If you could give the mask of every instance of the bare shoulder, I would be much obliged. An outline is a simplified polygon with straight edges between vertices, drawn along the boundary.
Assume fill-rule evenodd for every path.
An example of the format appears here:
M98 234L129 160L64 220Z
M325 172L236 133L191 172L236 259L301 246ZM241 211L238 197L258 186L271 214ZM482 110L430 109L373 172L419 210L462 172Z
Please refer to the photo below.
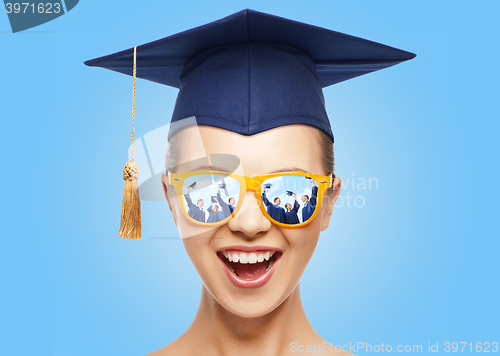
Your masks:
M167 345L163 347L145 355L146 356L157 356L173 354L173 351L169 351L169 345Z
M190 355L197 354L192 352L194 351L191 344L185 341L185 334L181 335L181 336L165 346L159 349L147 354L146 356L166 356L173 355L177 356Z
M321 336L322 344L321 342L322 348L322 354L324 355L327 350L326 354L338 356L358 356L355 354L347 351L346 349L348 349L348 345L339 345L336 343L329 342L323 338Z
M295 354L320 355L345 356L357 356L356 354L347 352L348 346L343 347L327 341L315 332L313 336L308 338L303 338L289 344L289 350L284 354L291 355Z
M184 355L186 354L186 350L182 351L182 345L177 345L179 344L174 341L173 342L163 347L152 352L147 354L146 356L158 356L177 355Z
M167 345L163 347L145 355L146 356L156 356L167 355L169 354L168 347L170 345ZM172 352L169 353L172 354Z

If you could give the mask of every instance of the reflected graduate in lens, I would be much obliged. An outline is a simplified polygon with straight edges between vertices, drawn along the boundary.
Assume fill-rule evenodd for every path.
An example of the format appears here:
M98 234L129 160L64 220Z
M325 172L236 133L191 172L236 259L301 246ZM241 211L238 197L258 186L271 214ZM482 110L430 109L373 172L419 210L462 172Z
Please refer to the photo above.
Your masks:
M235 205L236 201L234 197L230 197L227 204L223 199L222 199L220 191L220 190L224 188L220 186L222 185L219 185L217 195L217 200L221 207L222 207L222 211L223 219L228 218L233 212L235 208Z
M307 221L312 215L315 209L317 201L318 188L316 187L315 182L314 180L311 180L312 184L311 196L307 195L303 195L301 199L304 204L302 208L302 221Z
M207 210L209 214L209 217L208 217L206 222L209 223L216 223L221 221L225 218L223 214L219 210L219 206L215 204L216 205L211 205Z
M189 208L188 214L191 217L195 220L202 222L205 222L205 214L203 210L203 207L204 203L203 199L198 199L196 205L193 203L190 197L191 186L189 186L187 192L184 196L186 200L186 202Z
M293 205L293 207L291 203L287 202L285 206L286 212L285 221L286 223L291 225L298 224L300 223L299 218L297 214L300 207L300 206L297 199L296 194L293 193L293 199L294 197Z
M141 46L137 46L137 77L180 88L174 109L168 140L169 144L162 184L168 205L187 252L203 283L198 310L189 328L180 337L167 336L168 345L151 353L155 355L288 355L293 342L303 345L321 345L336 340L324 340L309 322L301 302L300 279L316 247L321 232L328 228L341 187L341 179L334 174L333 134L325 107L322 88L414 58L412 53L329 30L251 10L243 10L220 20ZM133 48L96 59L85 63L132 75ZM227 161L215 162L212 157L220 154L236 156L240 162L237 171ZM290 137L301 137L301 145L290 145ZM207 211L203 210L204 201L213 202ZM207 157L206 163L198 163L198 157ZM190 117L196 124L185 124ZM327 283L329 275L322 278Z
M278 222L283 223L285 220L285 209L279 206L281 202L281 201L279 197L275 197L274 199L274 203L272 203L268 200L266 192L270 189L270 185L268 189L267 187L262 194L262 199L264 203L267 208L267 212L271 217L273 219Z

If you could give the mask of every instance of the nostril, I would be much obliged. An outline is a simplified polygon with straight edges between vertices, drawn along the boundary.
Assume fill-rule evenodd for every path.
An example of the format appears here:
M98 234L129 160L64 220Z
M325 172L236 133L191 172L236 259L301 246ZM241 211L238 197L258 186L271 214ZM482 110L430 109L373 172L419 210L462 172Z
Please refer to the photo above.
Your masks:
M242 200L239 210L236 214L228 223L228 228L234 232L239 232L249 237L254 237L259 234L267 232L272 226L271 222L267 219L263 213L255 192L246 190L247 191Z
M231 231L236 232L240 232L249 237L253 237L259 234L266 233L270 229L272 225L270 221L264 216L259 208L255 209L246 209L246 210L229 221L228 226Z

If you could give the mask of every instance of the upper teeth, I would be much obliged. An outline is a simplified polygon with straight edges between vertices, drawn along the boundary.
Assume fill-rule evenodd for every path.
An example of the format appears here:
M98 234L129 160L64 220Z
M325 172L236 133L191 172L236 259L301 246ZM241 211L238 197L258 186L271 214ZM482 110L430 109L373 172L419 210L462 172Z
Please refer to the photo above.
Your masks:
M235 251L222 251L222 253L229 261L234 262L238 262L244 264L248 264L246 263L253 264L259 262L267 261L274 255L276 251L268 251L252 252L248 253Z

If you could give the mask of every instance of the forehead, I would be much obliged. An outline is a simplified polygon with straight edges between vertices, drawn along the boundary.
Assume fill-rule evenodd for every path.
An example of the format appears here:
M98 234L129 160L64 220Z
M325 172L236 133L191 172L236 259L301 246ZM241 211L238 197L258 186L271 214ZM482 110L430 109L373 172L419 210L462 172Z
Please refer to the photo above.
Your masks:
M317 129L306 125L288 125L249 136L245 136L226 130L208 126L199 126L189 127L180 132L179 163L187 162L215 154L226 154L238 157L245 175L261 175L280 171L299 170L315 173L323 173L322 160L323 151ZM217 162L219 167L222 162Z

